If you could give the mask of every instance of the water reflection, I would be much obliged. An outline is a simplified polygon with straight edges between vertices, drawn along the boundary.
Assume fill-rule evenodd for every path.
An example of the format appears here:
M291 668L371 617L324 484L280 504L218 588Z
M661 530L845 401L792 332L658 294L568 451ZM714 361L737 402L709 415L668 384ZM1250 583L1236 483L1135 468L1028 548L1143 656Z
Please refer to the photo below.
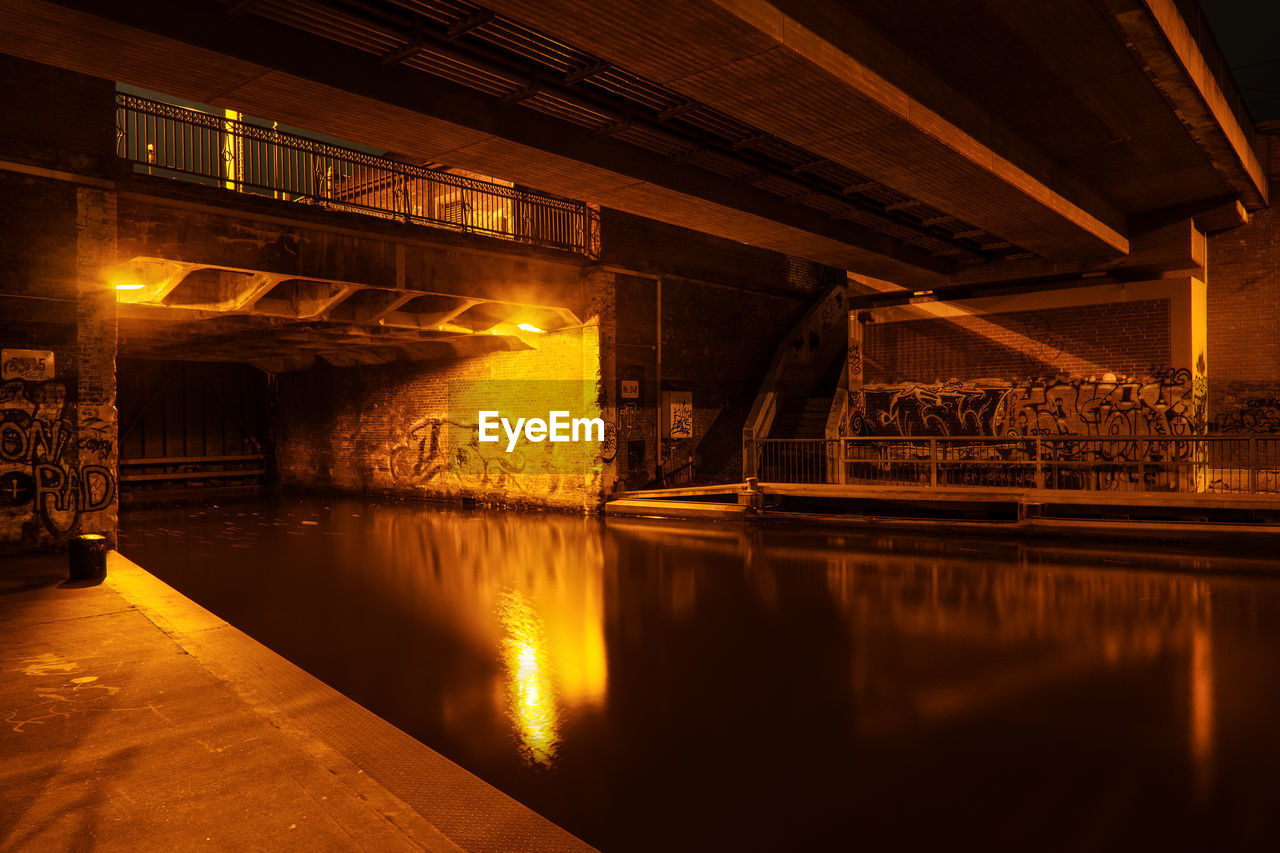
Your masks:
M555 516L455 512L423 505L305 500L263 506L127 515L124 552L232 622L417 737L610 853L635 850L914 848L979 837L993 849L1266 848L1280 827L1270 805L1280 796L1280 740L1270 710L1280 705L1280 584L1269 578L1183 572L1256 569L1248 558L932 538L781 531Z
M1214 760L1215 728L1214 675L1211 598L1207 583L1197 581L1194 588L1198 605L1193 621L1190 663L1191 705L1190 744L1195 773L1196 798L1198 803L1204 804L1211 788Z
M493 713L506 716L521 757L530 764L551 765L557 753L563 714L582 714L605 701L608 679L604 631L603 557L600 528L586 519L554 516L533 528L520 516L374 510L367 526L372 535L341 539L383 568L392 568L399 593L429 613L434 624L446 623L483 657L500 663L493 671ZM450 706L465 705L465 700L453 698Z
M509 677L508 694L509 712L522 746L522 754L531 763L550 765L555 756L559 738L559 726L556 693L551 682L546 642L541 622L526 598L518 590L508 590L499 600L497 613L506 633L502 641L502 657Z

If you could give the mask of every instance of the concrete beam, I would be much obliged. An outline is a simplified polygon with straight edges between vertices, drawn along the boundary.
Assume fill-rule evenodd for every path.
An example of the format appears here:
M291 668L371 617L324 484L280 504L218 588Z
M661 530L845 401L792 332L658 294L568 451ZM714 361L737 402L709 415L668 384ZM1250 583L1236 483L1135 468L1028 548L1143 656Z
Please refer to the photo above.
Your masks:
M364 292L378 294L381 299L381 304L375 307L367 307L355 310L351 317L342 319L350 319L358 323L368 323L375 324L384 319L410 301L421 295L413 292L376 291L370 290Z
M1239 201L1231 200L1193 217L1196 226L1206 233L1210 234L1228 230L1248 224L1249 218L1249 213Z
M674 165L668 158L614 138L593 138L587 130L527 109L501 109L497 98L402 66L384 67L375 56L253 16L229 20L220 8L188 8L179 16L159 0L120 4L96 0L56 3L39 0L10 0L7 26L0 30L0 50L42 62L237 109L404 153L422 160L442 162L777 251L887 276L939 280L954 268L954 263L865 227L801 205L782 205L772 193L693 166ZM228 75L217 69L225 58Z
M168 258L205 267L251 270L285 279L328 280L335 274L334 257L342 257L342 279L390 292L438 293L450 296L553 306L573 311L579 308L583 259L552 258L519 245L361 217L345 226L341 215L316 213L305 206L157 178L145 179L146 188L173 194L179 198L135 192L123 193L119 208L118 241L122 257Z
M429 326L434 327L443 328L468 310L481 303L477 300L463 300L455 307L430 318L428 322Z
M964 97L834 4L821 4L829 25L820 32L768 0L613 0L598 4L578 0L489 0L488 5L512 18L538 28L839 163L1053 260L1115 257L1128 252L1125 216L1101 197L1079 185L978 107L966 104ZM879 57L875 69L861 58L868 52ZM959 112L971 117L963 126L951 117ZM876 69L896 68L897 78Z
M296 316L300 319L311 319L327 317L330 311L340 303L361 289L353 285L338 285L328 287L329 293L318 298L306 299L298 298L295 302L297 312Z
M118 291L118 301L125 304L146 305L185 312L191 317L242 314L278 317L296 320L313 320L328 317L333 309L359 292L369 290L393 295L370 313L353 312L335 319L341 322L472 334L474 330L450 322L476 305L501 305L515 311L528 310L543 316L560 318L565 326L579 325L580 321L572 311L562 306L480 298L467 298L452 294L415 289L397 293L355 282L307 278L193 262L179 262L160 258L136 257L120 265L121 272L111 276L148 282L142 289ZM214 272L223 274L223 280L240 282L226 298L203 300L199 298L175 300L174 296L180 286L195 272ZM422 295L436 297L456 303L451 309L439 314L408 313L397 309ZM295 286L287 296L276 297L268 294L282 284Z
M1268 180L1250 138L1254 128L1243 125L1232 108L1174 0L1095 0L1096 5L1108 16L1152 81L1182 121L1188 132L1209 157L1214 167L1240 196L1251 211L1268 205Z
M976 286L1000 282L1028 282L1072 279L1084 276L1115 276L1124 278L1186 276L1204 279L1207 256L1204 234L1190 218L1183 218L1167 225L1151 228L1132 238L1130 252L1123 257L1099 263L1091 263L1079 260L1058 262L1036 259L1011 260L969 267L952 276L946 289ZM910 281L898 283L910 287Z

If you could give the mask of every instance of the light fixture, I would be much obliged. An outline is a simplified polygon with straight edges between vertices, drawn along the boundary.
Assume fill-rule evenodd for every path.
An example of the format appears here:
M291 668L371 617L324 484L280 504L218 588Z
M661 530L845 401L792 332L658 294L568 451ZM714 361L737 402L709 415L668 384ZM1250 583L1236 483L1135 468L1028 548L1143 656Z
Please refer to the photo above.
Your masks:
M107 270L105 277L109 286L118 291L134 291L144 289L146 285L134 270L127 266L122 266Z
M516 327L524 331L534 333L545 333L545 331L529 323L521 323Z

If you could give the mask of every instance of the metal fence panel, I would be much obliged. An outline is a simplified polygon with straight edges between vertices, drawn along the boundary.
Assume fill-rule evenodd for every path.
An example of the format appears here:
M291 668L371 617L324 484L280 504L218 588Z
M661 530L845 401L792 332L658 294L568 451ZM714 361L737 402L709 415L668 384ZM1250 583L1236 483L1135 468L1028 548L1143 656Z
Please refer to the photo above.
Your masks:
M1280 494L1280 436L1203 435L1199 436L1142 435L1107 437L1076 435L1023 437L866 437L839 439L765 439L754 442L758 476L763 482L991 488L1040 488L1074 491L1232 493Z
M170 177L323 207L596 256L599 250L598 213L587 204L484 180L400 162L258 125L134 96L117 93L117 152L140 172Z

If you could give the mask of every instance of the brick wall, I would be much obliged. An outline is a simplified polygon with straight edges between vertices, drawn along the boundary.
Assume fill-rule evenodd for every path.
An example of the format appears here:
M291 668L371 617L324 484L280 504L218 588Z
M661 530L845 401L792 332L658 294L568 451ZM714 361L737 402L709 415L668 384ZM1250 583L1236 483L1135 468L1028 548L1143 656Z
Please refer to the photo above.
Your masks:
M53 375L25 372L18 358L5 359L0 391L0 550L55 546L76 533L97 532L114 539L117 501L115 386L116 317L114 293L108 288L102 272L115 260L115 194L59 181L0 171L0 283L0 348L53 352Z
M0 85L5 93L6 120L0 123L0 154L8 158L46 167L100 174L112 167L115 153L115 123L114 86L112 82L0 54Z
M10 169L0 170L0 321L0 348L53 352L53 375L24 372L19 358L8 358L0 384L0 551L57 546L82 531L101 533L114 541L117 503L117 424L115 400L116 302L104 274L116 258L116 195L108 188L89 185L113 170L115 137L113 86L110 82L0 55L0 78L8 99L6 122L0 122L0 160L84 174L74 182L37 177Z
M1253 214L1248 225L1211 236L1208 248L1207 349L1209 385L1210 429L1219 432L1280 432L1280 298L1280 217L1273 208Z
M278 376L276 414L278 480L283 486L444 499L469 498L492 505L526 505L571 510L593 510L611 484L614 445L611 434L604 442L521 444L516 454L505 453L505 442L484 445L476 440L477 408L497 398L504 414L546 418L549 408L559 408L567 389L576 383L590 418L603 415L598 399L600 375L599 326L590 325L540 337L538 349L501 352L450 362L423 362L340 368L326 366Z
M700 478L729 482L740 478L742 427L779 343L808 308L812 296L755 292L673 276L664 277L662 284L662 385L665 390L691 391L694 408L693 439L659 444L660 397L657 382L657 332L656 281L632 276L617 277L617 379L641 382L639 401L618 400L621 407L634 402L634 412L619 414L619 475L634 489L653 480L659 456L670 471L695 455Z
M863 388L852 400L850 427L854 435L1062 435L1187 434L1204 429L1203 395L1188 364L1174 364L1173 306L1170 298L1151 298L988 313L958 313L950 318L874 322L862 326Z
M870 324L864 330L865 381L869 383L938 382L989 378L1012 379L1065 375L1084 377L1103 374L1142 375L1168 367L1170 347L1170 310L1168 300L1154 299L982 315L971 328L948 319L936 319Z

